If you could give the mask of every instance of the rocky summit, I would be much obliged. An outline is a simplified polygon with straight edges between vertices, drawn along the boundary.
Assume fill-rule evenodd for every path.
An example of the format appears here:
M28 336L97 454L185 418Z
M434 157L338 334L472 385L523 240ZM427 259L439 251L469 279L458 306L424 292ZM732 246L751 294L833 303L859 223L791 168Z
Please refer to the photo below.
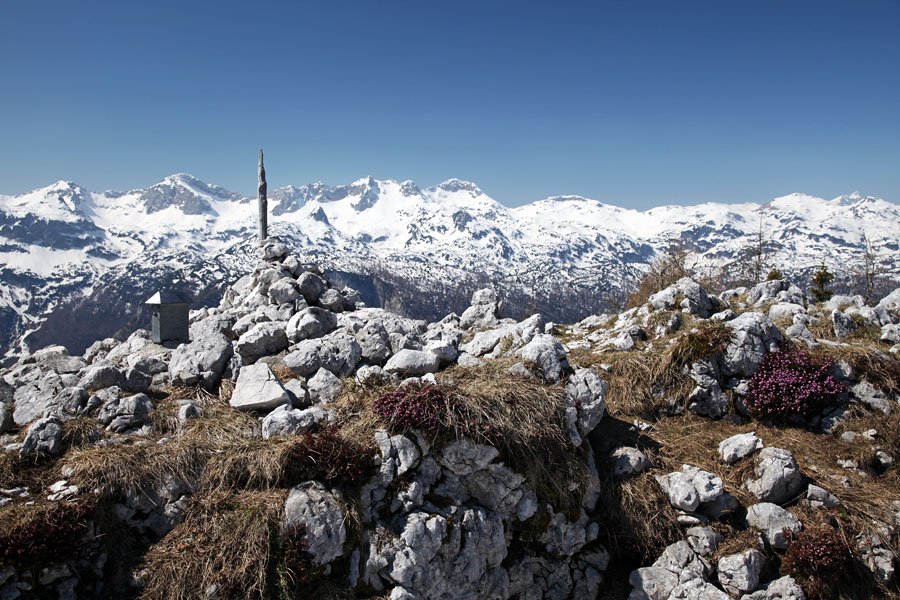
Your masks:
M121 341L104 338L77 357L60 345L41 349L0 370L0 598L387 598L396 599L574 598L795 600L819 597L893 597L900 525L900 484L894 462L900 452L899 289L873 307L850 295L815 304L799 287L779 279L714 295L690 278L679 279L622 313L596 314L568 326L549 322L539 313L520 320L508 318L502 293L489 287L475 292L466 310L430 323L364 305L358 292L303 264L285 243L271 237L257 250L255 267L227 288L217 306L191 311L189 340L158 343L142 328ZM182 198L185 210L202 214L207 208ZM156 208L168 192L162 188L146 202Z

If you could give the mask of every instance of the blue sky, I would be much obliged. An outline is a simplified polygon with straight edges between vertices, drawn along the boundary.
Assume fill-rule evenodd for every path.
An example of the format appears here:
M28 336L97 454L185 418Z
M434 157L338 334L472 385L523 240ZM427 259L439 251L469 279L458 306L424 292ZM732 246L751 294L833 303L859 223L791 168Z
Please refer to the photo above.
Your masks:
M0 193L20 193L65 178L94 189L144 187L181 170L242 193L254 193L256 149L265 148L270 188L319 180L335 186L368 175L433 185L451 177L473 180L499 201L513 206L557 194L579 194L635 209L670 203L762 201L796 191L831 197L857 190L900 203L900 0L843 0L516 2L331 1L327 2L4 2L0 16Z

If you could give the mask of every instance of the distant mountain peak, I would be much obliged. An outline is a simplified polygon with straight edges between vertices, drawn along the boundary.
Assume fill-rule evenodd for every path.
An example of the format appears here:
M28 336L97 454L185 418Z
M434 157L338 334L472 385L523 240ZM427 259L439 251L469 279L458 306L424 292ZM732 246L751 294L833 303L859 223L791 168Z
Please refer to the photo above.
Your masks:
M550 202L596 202L585 197L578 195L560 195L556 196L551 196L545 199Z
M439 184L436 188L449 192L466 191L477 193L483 193L482 191L475 183L455 178L451 178Z

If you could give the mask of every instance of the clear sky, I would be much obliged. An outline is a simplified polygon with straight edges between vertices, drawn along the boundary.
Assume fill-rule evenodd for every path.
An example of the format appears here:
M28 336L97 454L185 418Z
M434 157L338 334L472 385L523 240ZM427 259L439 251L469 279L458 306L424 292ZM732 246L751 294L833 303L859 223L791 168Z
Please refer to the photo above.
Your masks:
M335 186L368 175L433 185L452 177L471 180L503 204L516 205L557 194L579 194L635 209L673 203L762 201L797 191L829 198L856 190L900 203L900 0L640 0L553 2L338 0L317 2L7 1L0 11L0 193L19 193L66 178L95 190L145 187L174 172L185 172L242 193L255 194L256 152L264 147L270 188L320 180Z

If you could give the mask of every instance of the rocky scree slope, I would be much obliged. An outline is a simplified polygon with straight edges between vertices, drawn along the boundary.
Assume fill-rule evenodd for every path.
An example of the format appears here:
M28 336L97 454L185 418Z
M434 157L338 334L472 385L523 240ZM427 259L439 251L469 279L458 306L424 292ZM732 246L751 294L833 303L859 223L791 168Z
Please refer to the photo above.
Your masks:
M77 357L58 347L41 350L2 371L0 421L6 434L0 466L1 591L9 598L36 592L54 597L276 597L301 593L315 597L466 598L796 598L852 595L808 557L828 555L828 572L853 574L859 597L893 595L900 485L892 463L899 450L897 336L900 289L873 308L850 296L812 305L798 287L781 280L713 296L687 278L652 296L648 304L616 315L595 315L567 328L548 323L538 314L521 321L502 318L502 301L493 289L479 290L464 312L429 324L380 309L360 308L354 290L336 287L290 254L287 245L273 239L259 250L257 267L225 292L219 307L193 311L189 344L154 345L141 330L124 342L102 340ZM775 373L808 401L794 412L769 412L765 373ZM780 375L771 366L802 351L815 359L811 372L799 358Z
M620 517L639 539L619 538L645 552L640 566L628 573L628 598L773 598L896 597L896 553L900 539L900 484L894 464L900 448L898 433L900 289L870 307L858 296L837 296L817 305L789 281L775 280L713 296L688 278L652 295L646 305L618 314L595 315L562 331L570 362L597 368L609 385L608 415L591 437L598 457L610 456L615 475L629 478ZM662 494L663 506L651 528L646 526L648 498Z
M867 234L885 276L897 278L898 208L883 200L855 195L826 200L795 193L766 204L670 206L639 213L577 196L554 197L516 208L502 206L469 181L450 180L432 188L420 188L413 183L364 179L349 185L331 187L320 184L276 189L270 196L272 232L298 251L301 262L320 265L334 282L355 287L369 306L380 306L413 318L437 320L449 310L463 311L473 291L488 285L502 291L510 313L522 317L538 311L557 321L570 322L607 308L627 295L655 256L677 242L697 250L699 266L710 271L737 262L763 228L775 264L796 281L804 281L823 259L839 274L862 259ZM67 181L18 196L0 196L0 345L10 357L58 343L79 354L96 339L116 334L122 339L147 321L140 303L163 285L189 293L203 306L217 306L225 287L253 267L255 201L179 173L143 190L95 193Z

